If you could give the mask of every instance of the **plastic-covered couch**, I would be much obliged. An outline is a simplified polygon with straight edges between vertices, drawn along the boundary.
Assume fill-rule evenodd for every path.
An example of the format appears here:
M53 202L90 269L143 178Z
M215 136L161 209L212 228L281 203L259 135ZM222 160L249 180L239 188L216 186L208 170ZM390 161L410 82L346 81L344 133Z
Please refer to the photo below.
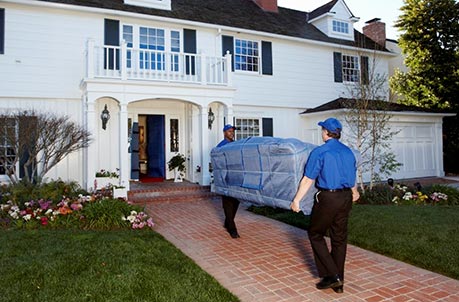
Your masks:
M316 146L293 138L286 139L269 137L251 137L243 140L236 141L219 148L214 148L211 152L211 158L214 178L213 191L219 194L229 196L256 204L288 209L295 195L300 181L303 176L306 162L310 153ZM315 188L311 188L300 204L301 209L305 215L310 215L316 190Z

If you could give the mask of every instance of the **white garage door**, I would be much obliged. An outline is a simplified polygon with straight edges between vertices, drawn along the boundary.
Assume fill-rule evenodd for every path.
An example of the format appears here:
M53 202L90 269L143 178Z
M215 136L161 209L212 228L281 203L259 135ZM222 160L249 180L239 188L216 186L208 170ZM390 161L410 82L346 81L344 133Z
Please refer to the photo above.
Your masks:
M433 124L416 124L399 124L393 125L401 131L394 137L393 141L392 148L397 157L398 161L403 164L398 172L393 175L393 177L398 179L419 177L436 176L437 172L437 167L438 149L436 145L438 140L435 136L435 128Z

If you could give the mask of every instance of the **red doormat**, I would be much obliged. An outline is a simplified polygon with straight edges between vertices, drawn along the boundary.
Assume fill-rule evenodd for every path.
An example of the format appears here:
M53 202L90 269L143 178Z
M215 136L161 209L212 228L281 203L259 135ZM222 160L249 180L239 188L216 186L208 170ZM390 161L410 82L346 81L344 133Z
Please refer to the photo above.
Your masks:
M145 176L147 177L142 177L141 176L140 181L145 183L156 182L163 182L164 180L164 178L158 177L151 177Z

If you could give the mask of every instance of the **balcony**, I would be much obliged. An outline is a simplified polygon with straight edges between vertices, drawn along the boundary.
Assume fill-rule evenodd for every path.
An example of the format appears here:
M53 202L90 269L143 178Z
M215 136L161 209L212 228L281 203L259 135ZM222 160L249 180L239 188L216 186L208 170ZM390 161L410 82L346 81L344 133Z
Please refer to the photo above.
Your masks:
M86 78L91 79L97 78L106 79L133 80L158 81L173 83L182 83L203 85L226 86L232 86L232 77L231 68L226 68L232 64L232 59L229 53L222 57L214 57L203 54L194 54L175 52L171 52L127 47L126 43L122 42L121 46L113 46L105 45L101 46L95 45L94 40L88 40L86 56L87 70Z

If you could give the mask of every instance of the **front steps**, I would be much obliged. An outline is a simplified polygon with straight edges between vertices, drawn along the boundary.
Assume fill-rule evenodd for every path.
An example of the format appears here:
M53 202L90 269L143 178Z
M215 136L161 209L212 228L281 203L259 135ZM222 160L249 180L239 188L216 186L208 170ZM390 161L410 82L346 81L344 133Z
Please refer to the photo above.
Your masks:
M160 183L131 183L131 189L128 193L128 201L134 204L140 204L161 202L163 203L188 202L202 200L207 200L215 198L220 198L217 194L210 192L210 186L200 186L200 185L187 182L177 183L167 181Z

